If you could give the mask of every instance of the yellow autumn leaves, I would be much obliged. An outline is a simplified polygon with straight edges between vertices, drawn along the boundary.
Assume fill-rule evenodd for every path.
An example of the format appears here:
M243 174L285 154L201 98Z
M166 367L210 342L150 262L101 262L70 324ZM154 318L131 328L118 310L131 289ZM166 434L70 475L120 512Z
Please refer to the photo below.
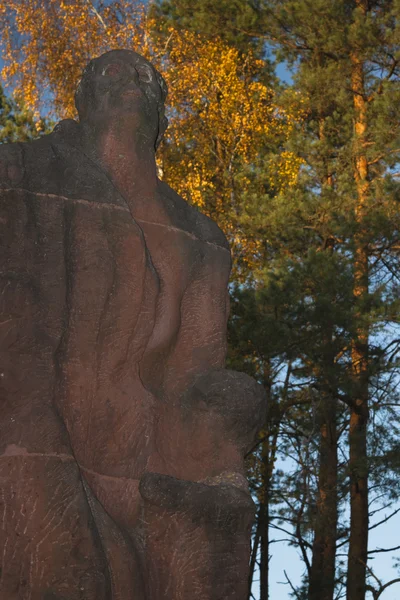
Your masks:
M224 45L220 40L205 40L191 32L178 32L170 30L171 51L163 58L167 67L166 74L171 92L170 103L173 116L165 145L160 149L164 173L169 184L185 197L215 219L228 236L236 256L241 255L248 268L253 268L260 243L241 229L239 216L245 200L242 192L249 191L254 178L246 177L246 170L251 171L264 157L268 146L276 145L277 138L284 141L293 126L293 119L277 108L272 91L260 82L264 63L250 54L241 57L237 49ZM296 182L300 164L299 159L288 152L282 152L271 164L271 170L264 169L263 175L269 188L276 187L276 192Z
M51 111L57 117L75 117L74 92L82 70L90 58L113 48L128 48L136 50L151 60L164 75L169 86L168 107L169 126L165 141L159 152L160 170L169 184L190 201L215 218L233 241L239 238L242 250L246 248L246 240L241 238L235 216L243 199L242 192L250 181L243 172L257 164L267 148L274 145L279 138L282 149L295 120L276 105L273 93L262 81L263 62L248 53L246 57L217 39L207 40L193 33L172 29L160 35L155 22L147 16L145 11L129 0L118 0L101 7L88 0L6 0L0 0L0 29L5 65L2 72L3 80L12 84L16 93L23 97L27 105L37 111ZM296 182L301 161L291 153L282 151L263 174L269 187L277 192ZM247 241L248 251L254 253L254 242Z

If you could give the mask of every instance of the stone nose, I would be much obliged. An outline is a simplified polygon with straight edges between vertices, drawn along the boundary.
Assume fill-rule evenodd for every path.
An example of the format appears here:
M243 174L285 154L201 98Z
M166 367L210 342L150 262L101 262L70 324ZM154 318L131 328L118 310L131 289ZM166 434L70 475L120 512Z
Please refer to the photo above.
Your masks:
M118 83L118 89L120 93L125 93L131 91L135 91L140 89L140 81L138 73L134 67L130 66L129 69L125 69L123 73L120 77Z
M139 85L139 74L135 67L131 66L130 66L128 71L127 74L126 78L138 85Z

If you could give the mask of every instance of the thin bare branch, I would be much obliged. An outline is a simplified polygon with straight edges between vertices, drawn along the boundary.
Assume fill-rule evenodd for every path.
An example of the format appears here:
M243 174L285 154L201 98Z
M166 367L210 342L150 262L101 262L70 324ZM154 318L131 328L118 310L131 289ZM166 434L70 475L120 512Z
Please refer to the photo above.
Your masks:
M107 26L102 17L93 4L90 0L86 0L87 4L90 6L92 11L98 19L102 25L105 31L106 29L107 31Z

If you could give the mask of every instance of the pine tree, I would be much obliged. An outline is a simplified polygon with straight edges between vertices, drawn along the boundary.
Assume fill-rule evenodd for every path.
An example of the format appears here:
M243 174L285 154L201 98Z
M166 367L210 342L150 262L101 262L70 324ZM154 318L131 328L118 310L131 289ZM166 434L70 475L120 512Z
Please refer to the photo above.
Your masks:
M263 3L266 35L275 43L281 57L295 65L294 90L300 95L307 118L292 145L307 164L295 195L291 189L281 196L287 212L274 211L264 219L280 217L279 230L285 242L285 251L307 268L314 253L313 261L322 260L319 272L315 271L301 293L316 317L322 309L319 322L320 338L313 341L319 351L317 356L307 349L298 357L320 395L318 415L320 475L317 479L317 496L312 559L309 570L309 598L332 598L335 584L335 561L337 497L337 401L341 401L349 410L350 537L347 576L347 600L361 600L365 597L368 541L368 405L377 401L371 396L373 380L382 364L379 360L385 353L375 336L389 322L398 322L398 301L395 287L387 276L387 261L391 271L398 268L398 246L397 181L390 171L399 160L399 124L393 120L393 109L399 96L398 64L399 42L397 23L399 4L395 2L308 2L283 0ZM309 232L309 256L299 243L302 229ZM329 273L329 264L344 275L335 296L335 272ZM288 231L291 210L297 217L297 232ZM346 296L346 305L337 311L340 295ZM264 235L272 247L271 234L269 229ZM322 296L321 285L325 280L326 290ZM292 272L298 267L287 263Z
M47 120L41 118L37 119L32 111L27 109L22 102L18 102L11 98L6 96L0 85L0 143L23 142L32 140L49 131L51 127L51 123Z
M217 38L226 43L235 47L240 51L246 53L250 48L260 55L264 55L262 38L263 32L258 3L253 3L246 0L220 0L216 3L212 0L157 0L151 6L151 14L167 28L171 23L183 30L198 33L209 39Z

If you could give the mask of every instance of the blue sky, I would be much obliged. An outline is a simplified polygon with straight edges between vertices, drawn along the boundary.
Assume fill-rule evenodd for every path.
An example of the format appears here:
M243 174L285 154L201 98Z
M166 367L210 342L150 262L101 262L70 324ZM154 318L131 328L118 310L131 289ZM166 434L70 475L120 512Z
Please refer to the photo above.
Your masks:
M285 542L271 544L270 575L270 600L292 600L290 586L286 583L285 572L295 587L300 585L303 571L303 563L300 557L300 552ZM386 523L370 531L369 550L374 550L380 548L392 548L400 545L400 512ZM380 553L373 555L369 563L375 574L383 583L387 582L400 576L400 571L394 568L393 556L400 560L400 551L389 553ZM400 583L396 583L385 590L378 600L400 600ZM371 519L370 526L380 521L393 512L396 506L378 513ZM270 528L270 540L279 539L286 536L280 532ZM284 470L290 469L290 461L277 461L276 468ZM256 580L253 586L254 599L259 600L259 586L256 575ZM346 547L339 549L338 554L344 553L339 559L346 561ZM372 600L372 594L368 593L367 600ZM373 507L378 509L378 503Z
M270 600L290 600L290 587L284 584L285 580L284 570L295 586L300 584L303 567L299 552L285 543L278 543L272 545L272 556L270 564L271 583L270 590ZM400 512L388 522L370 533L369 549L397 547L400 543ZM393 568L393 556L400 558L400 552L376 554L369 564L375 573L382 582L387 582L399 576L398 571ZM378 600L400 600L400 582L385 590ZM254 588L255 599L259 598L257 583ZM270 534L272 539L277 535L271 528ZM367 593L367 598L372 600L372 595ZM379 520L384 517L379 512Z

